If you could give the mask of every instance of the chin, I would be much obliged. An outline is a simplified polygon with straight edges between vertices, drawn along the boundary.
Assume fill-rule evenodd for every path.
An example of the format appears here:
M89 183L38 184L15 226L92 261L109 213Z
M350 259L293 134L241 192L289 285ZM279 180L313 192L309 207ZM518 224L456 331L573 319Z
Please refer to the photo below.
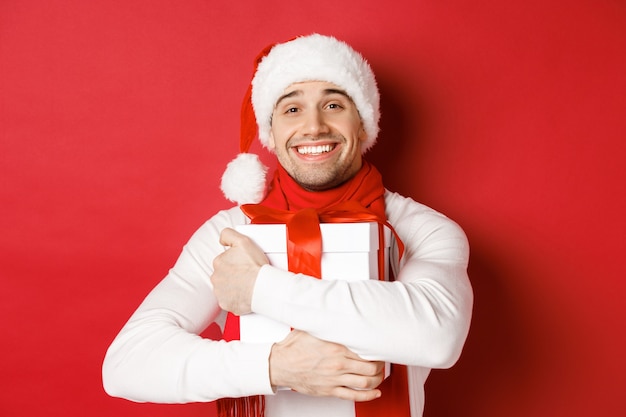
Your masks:
M335 178L328 179L308 180L303 180L295 179L296 181L301 187L310 191L322 191L334 188L340 185L346 181Z

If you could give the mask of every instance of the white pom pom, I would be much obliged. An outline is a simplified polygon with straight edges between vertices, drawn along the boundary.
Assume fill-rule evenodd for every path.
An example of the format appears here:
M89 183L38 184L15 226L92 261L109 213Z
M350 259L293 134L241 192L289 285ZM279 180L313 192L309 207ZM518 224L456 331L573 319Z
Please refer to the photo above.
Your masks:
M261 202L265 196L266 192L266 174L268 169L260 160L258 155L247 153L241 153L229 163L222 177L221 185L221 189L227 199L240 205L251 203L255 204Z

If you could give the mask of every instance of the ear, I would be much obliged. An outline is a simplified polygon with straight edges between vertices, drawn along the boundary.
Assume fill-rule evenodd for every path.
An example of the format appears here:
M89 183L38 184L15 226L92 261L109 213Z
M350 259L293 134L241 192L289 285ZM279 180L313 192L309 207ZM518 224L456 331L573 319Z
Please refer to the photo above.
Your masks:
M361 123L360 126L358 134L358 137L359 141L364 142L367 138L367 134L364 128L363 123Z

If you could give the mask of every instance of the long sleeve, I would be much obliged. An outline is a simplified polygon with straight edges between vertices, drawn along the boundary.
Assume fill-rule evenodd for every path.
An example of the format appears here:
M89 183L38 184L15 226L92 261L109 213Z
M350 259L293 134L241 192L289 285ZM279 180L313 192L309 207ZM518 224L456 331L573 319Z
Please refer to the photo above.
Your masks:
M149 294L122 329L107 351L103 365L103 381L105 389L109 394L140 402L176 403L198 401L209 401L222 397L272 393L269 378L268 361L271 344L247 344L236 342L212 341L198 336L210 323L220 319L223 315L212 292L209 278L212 272L212 259L223 250L218 238L222 229L244 221L244 216L238 208L219 213L200 228L185 246L178 260L169 273Z
M346 345L363 357L428 368L445 368L453 365L459 357L468 332L471 315L473 296L467 273L469 251L466 236L457 224L429 208L397 194L386 192L387 217L405 244L405 253L400 264L391 265L397 277L394 282L366 281L351 282L319 280L278 270L270 266L264 266L257 279L252 302L253 311L312 334L317 337Z

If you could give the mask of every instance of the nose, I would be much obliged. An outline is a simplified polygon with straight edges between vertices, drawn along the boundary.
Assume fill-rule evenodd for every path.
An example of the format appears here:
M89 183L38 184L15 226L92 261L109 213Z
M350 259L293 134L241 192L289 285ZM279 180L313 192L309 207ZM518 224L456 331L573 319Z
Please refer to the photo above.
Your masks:
M322 111L318 109L315 109L308 112L305 117L303 129L303 133L308 136L317 136L321 134L329 132L329 128L326 123L324 115Z

